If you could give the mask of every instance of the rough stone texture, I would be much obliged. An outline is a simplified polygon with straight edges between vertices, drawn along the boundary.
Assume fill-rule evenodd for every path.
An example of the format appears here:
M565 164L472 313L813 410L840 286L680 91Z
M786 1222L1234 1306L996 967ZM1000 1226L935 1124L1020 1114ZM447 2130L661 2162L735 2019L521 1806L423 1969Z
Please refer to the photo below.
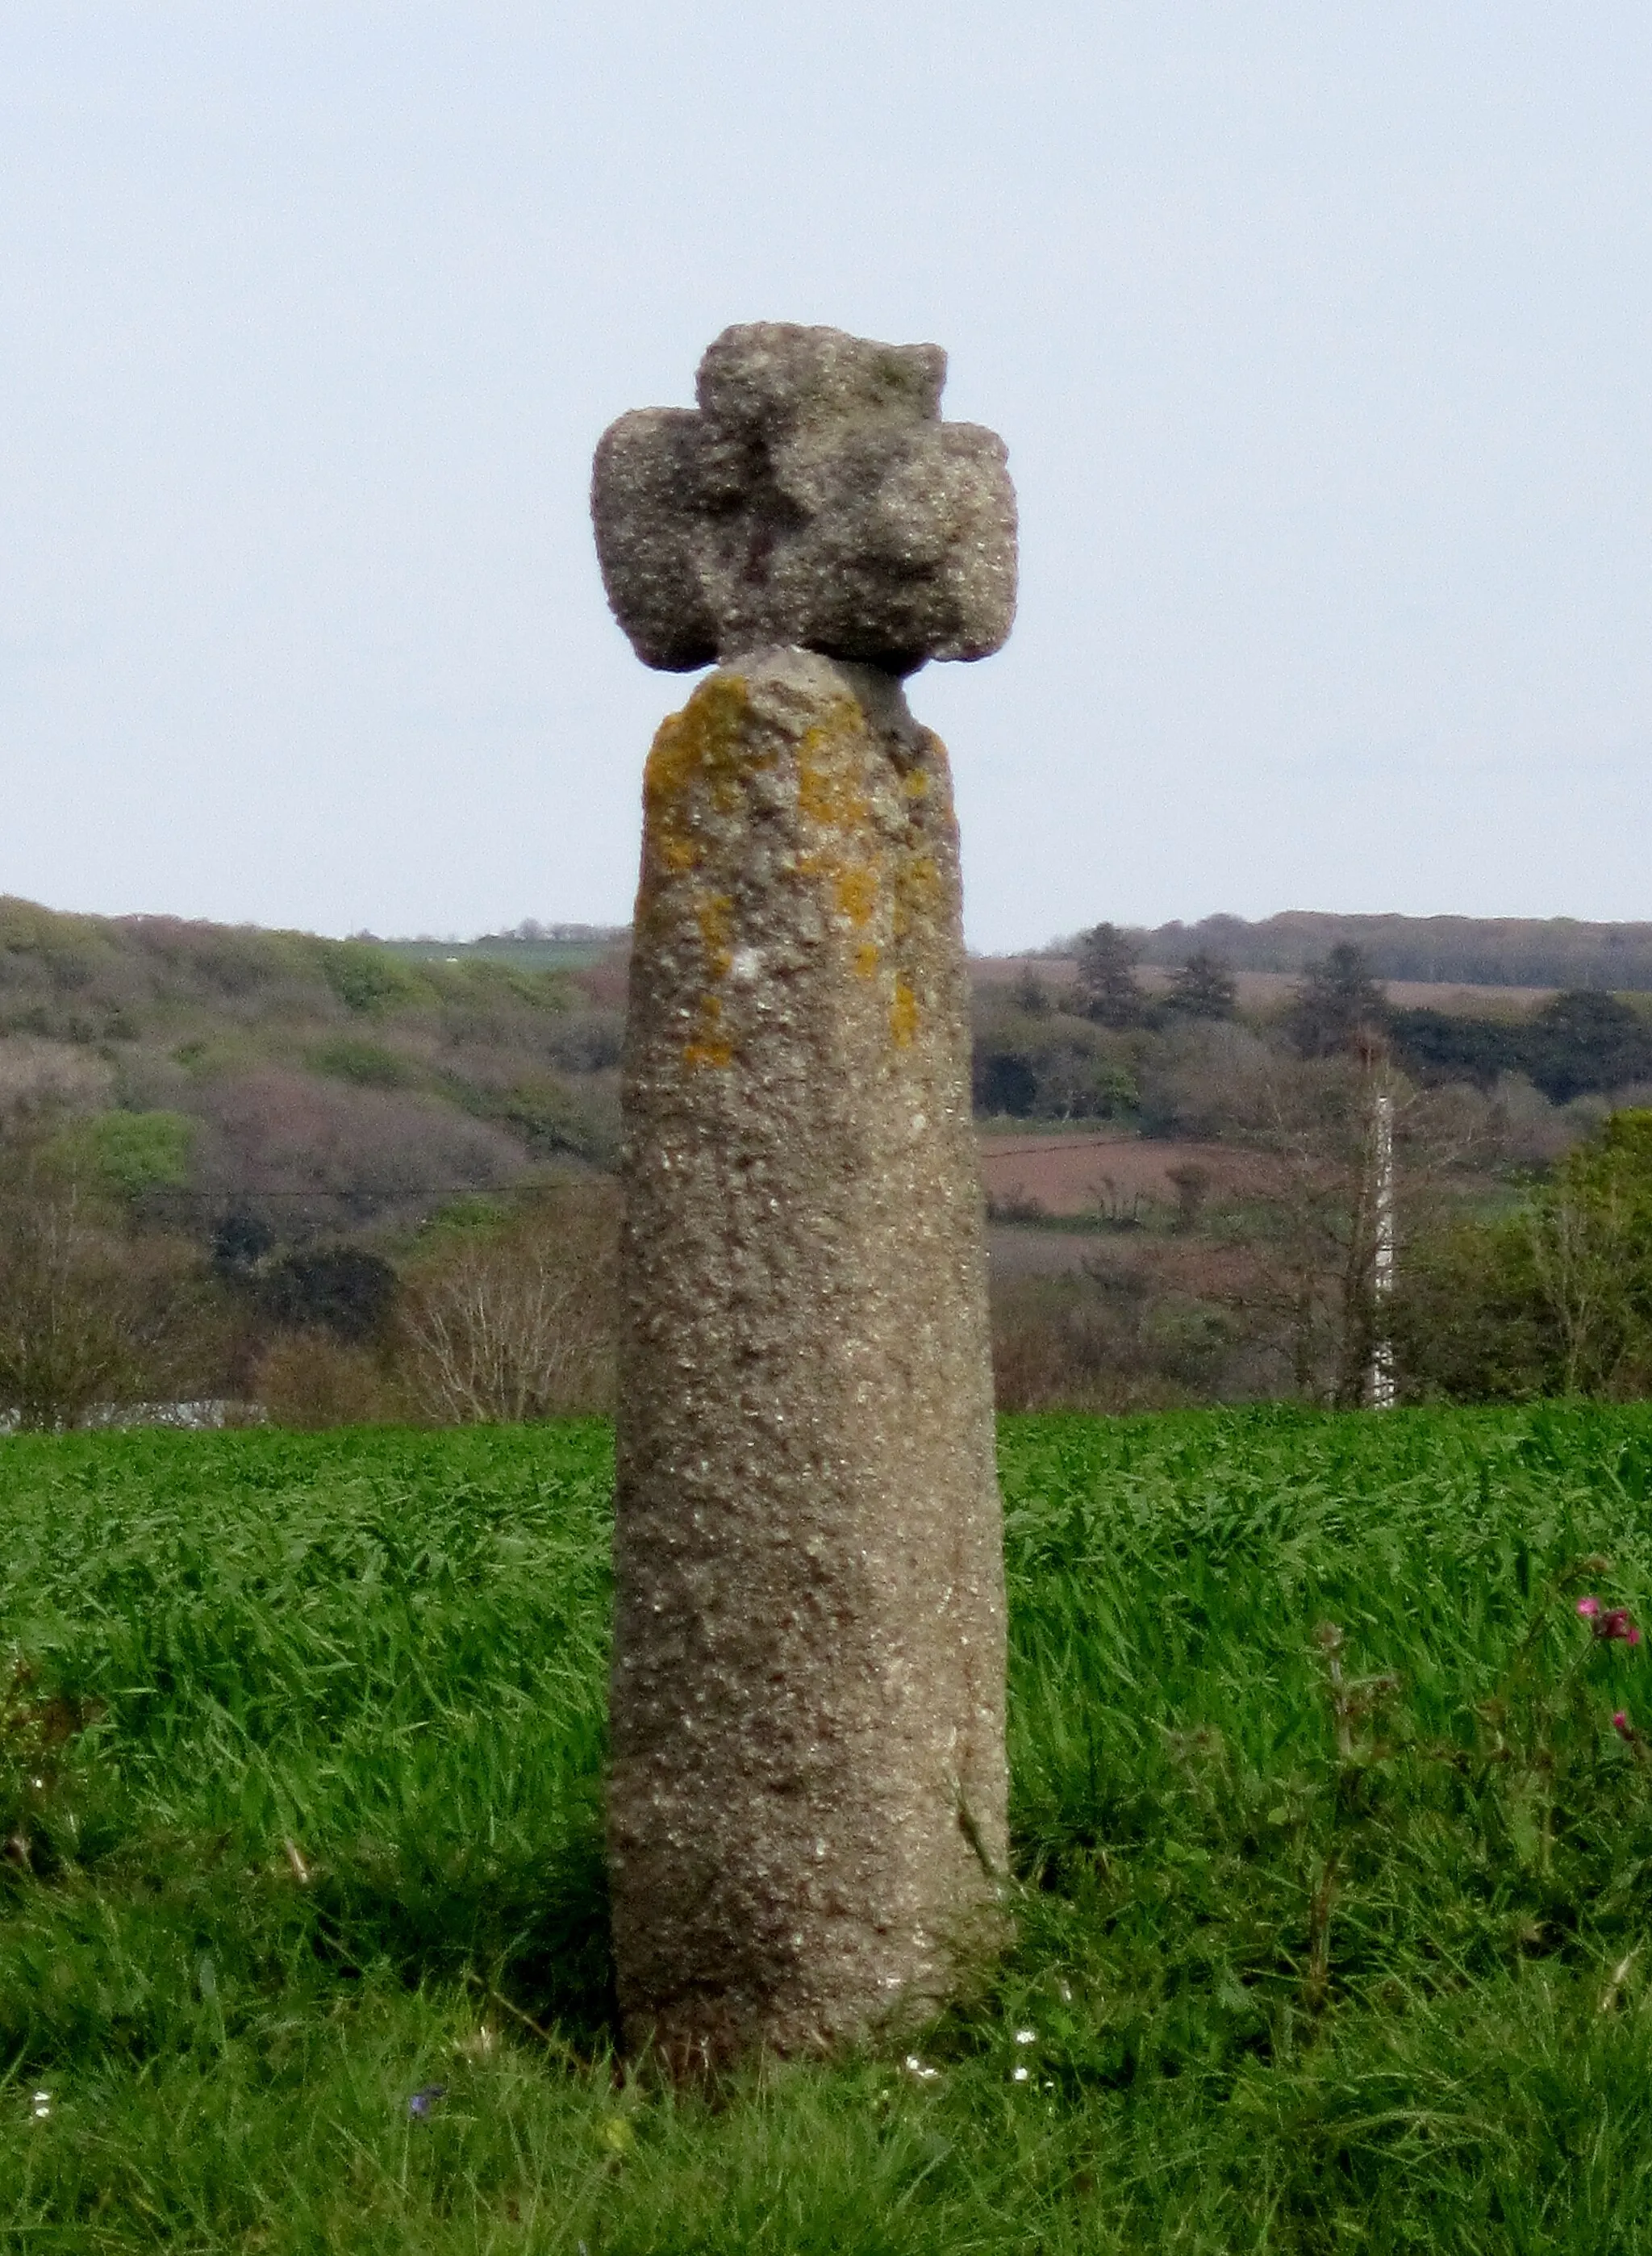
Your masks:
M764 646L791 644L903 675L930 659L979 659L1002 645L1014 618L1016 511L1002 443L990 430L938 419L946 357L938 347L882 345L830 328L762 322L727 329L707 350L698 374L698 410L647 409L622 416L599 442L594 475L593 511L600 560L612 609L643 662L665 670L690 670Z
M1005 1833L1003 1584L955 829L944 747L913 721L890 675L785 647L714 673L659 731L649 760L625 1075L627 1125L610 1846L619 1995L627 2037L686 2069L764 2044L784 2053L822 2049L942 1999L997 1929Z

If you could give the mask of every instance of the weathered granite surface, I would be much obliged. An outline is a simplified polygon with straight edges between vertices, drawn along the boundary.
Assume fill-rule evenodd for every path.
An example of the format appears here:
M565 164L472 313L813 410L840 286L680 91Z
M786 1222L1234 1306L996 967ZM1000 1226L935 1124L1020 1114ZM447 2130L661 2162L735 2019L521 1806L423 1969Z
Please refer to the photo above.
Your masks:
M998 1929L1005 1843L1003 1583L955 826L944 748L913 720L891 674L792 647L765 648L711 674L660 730L649 758L624 1083L627 1130L609 1831L619 1995L627 2039L684 2069L721 2062L760 2043L785 2053L823 2049L940 2000ZM866 363L849 356L826 361L858 399Z
M990 430L939 419L946 356L938 347L881 345L826 328L762 322L728 328L706 352L698 375L696 410L647 409L620 417L596 450L592 502L599 556L612 608L643 662L666 670L690 670L768 645L794 645L903 676L930 659L978 659L1000 647L1011 628L1016 589L1016 507L1002 443Z

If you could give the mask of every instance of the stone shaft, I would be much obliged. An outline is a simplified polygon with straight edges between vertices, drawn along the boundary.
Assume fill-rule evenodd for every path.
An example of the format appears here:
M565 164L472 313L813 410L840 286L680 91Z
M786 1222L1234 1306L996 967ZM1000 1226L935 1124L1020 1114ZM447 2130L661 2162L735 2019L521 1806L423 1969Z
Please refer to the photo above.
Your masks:
M821 2050L932 2006L955 1989L963 1963L997 1939L1005 1854L1004 1604L978 1172L970 1120L968 1032L955 828L945 751L884 673L781 647L712 673L658 732L648 765L625 1075L627 1128L609 1837L619 1995L628 2043L652 2043L679 2068L716 2063L760 2043L785 2053Z

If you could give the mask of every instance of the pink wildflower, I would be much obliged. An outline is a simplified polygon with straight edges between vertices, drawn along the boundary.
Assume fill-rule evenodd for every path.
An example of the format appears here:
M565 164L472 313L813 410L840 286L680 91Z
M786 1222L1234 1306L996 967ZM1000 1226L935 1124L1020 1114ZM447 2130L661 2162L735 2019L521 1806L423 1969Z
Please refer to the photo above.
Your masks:
M1627 1741L1634 1737L1634 1728L1630 1723L1626 1711L1620 1710L1613 1713L1612 1719L1613 1727L1619 1736Z
M1592 1593L1577 1601L1576 1611L1578 1616L1592 1621L1601 1611L1599 1599Z
M1631 1646L1639 1645L1641 1633L1626 1608L1613 1608L1604 1613L1593 1625L1593 1635L1599 1639L1623 1641Z

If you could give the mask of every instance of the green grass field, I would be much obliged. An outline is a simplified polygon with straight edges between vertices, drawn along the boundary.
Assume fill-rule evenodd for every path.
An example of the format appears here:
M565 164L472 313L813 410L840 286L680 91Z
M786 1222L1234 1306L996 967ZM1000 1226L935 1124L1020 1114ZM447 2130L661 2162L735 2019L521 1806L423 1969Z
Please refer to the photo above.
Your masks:
M885 2057L755 2071L717 2092L675 2094L617 2072L610 2048L600 1827L610 1444L601 1426L448 1434L117 1435L0 1443L0 2215L4 2252L224 2251L910 2252L1652 2251L1652 1751L1612 1725L1652 1730L1652 1647L1592 1636L1576 1599L1652 1611L1652 1412L1557 1409L1333 1418L1273 1412L1007 1421L1002 1442L1012 1585L1016 1946L981 2000Z

